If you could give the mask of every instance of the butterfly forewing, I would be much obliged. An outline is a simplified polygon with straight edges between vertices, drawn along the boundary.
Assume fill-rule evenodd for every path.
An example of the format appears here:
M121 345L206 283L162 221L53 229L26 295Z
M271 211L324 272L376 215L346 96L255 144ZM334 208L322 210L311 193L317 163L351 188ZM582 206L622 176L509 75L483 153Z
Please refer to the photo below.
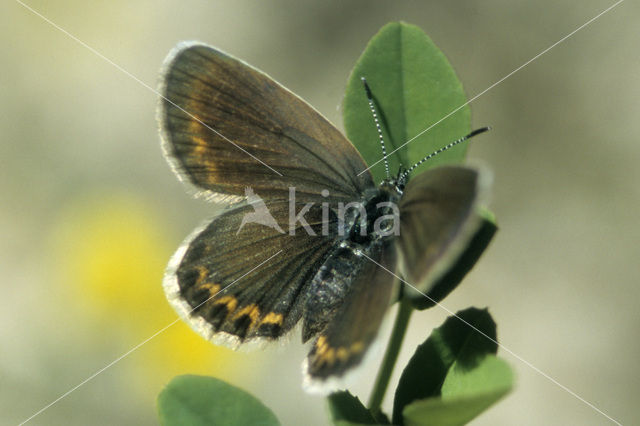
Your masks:
M299 201L318 201L322 190L329 190L328 201L342 200L351 201L359 197L364 189L372 185L371 175L367 172L357 176L366 166L360 155L338 130L308 104L263 73L238 60L211 47L196 43L185 43L177 47L167 58L161 84L162 98L159 111L159 117L165 152L175 170L181 178L195 185L201 194L220 200L236 201L243 198L245 187L250 186L264 197L284 199L288 197L289 188L295 187Z

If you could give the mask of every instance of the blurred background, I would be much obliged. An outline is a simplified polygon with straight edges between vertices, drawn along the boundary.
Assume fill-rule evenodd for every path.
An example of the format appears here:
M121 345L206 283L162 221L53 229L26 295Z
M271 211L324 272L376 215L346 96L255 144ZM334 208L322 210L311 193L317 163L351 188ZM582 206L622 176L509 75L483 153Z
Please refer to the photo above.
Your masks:
M0 269L3 275L0 302L0 424L21 422L176 319L165 299L160 283L167 260L188 233L217 207L191 198L170 170L161 153L155 117L157 95L13 0L0 4L0 139ZM489 164L495 175L492 207L501 228L490 248L466 280L443 304L452 312L472 306L488 307L498 324L500 343L623 424L640 418L639 313L640 102L639 5L628 0L472 103L474 126L492 125L493 132L471 144L470 158ZM342 129L340 105L349 72L370 38L389 20L404 20L420 26L447 55L471 98L614 3L607 0L568 1L507 2L495 0L446 2L294 1L121 1L101 2L28 0L29 5L151 87L156 87L160 65L171 48L181 40L200 39L260 68L312 104ZM306 353L296 334L288 342L259 352L235 353L208 344L180 322L164 331L32 420L29 424L91 424L156 425L155 399L162 386L179 373L213 374L252 392L271 407L284 424L327 424L324 400L301 392L300 364ZM607 424L607 419L505 351L500 351L518 373L515 391L476 420L473 424ZM441 308L414 315L399 363L405 364L418 343L448 316ZM374 361L353 390L365 402L377 367ZM393 392L388 392L384 407L390 408Z

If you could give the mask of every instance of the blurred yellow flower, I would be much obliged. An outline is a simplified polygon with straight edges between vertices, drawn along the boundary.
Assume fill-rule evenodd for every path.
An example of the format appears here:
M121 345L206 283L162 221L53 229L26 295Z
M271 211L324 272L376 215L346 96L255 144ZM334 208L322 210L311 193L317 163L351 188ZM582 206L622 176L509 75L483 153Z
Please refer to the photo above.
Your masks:
M87 197L76 200L66 206L61 213L54 234L52 251L59 281L69 299L74 301L83 322L99 331L99 335L112 339L116 336L123 341L113 343L119 348L129 349L152 335L175 320L177 316L166 300L162 287L163 273L171 253L177 248L177 241L169 242L167 228L153 207L134 195L118 193L97 197ZM244 358L225 348L215 346L201 338L180 321L156 337L129 357L129 363L135 363L133 381L148 393L152 388L157 390L175 375L188 373L213 375L226 379L239 378L235 371L247 371L240 367Z

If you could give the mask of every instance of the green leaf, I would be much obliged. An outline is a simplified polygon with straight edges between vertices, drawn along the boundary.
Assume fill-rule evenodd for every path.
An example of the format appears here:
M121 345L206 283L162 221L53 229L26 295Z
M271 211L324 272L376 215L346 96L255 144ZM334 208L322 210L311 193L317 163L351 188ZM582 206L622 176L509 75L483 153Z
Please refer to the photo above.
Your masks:
M487 208L485 207L480 207L478 212L483 219L488 221L494 224L495 225L497 224L497 220L495 214Z
M379 424L371 413L362 403L359 399L347 391L341 391L331 394L328 398L329 408L332 420L335 425L363 425L361 424L372 425Z
M425 425L452 426L465 424L484 411L504 396L513 388L513 374L508 364L504 361L492 355L487 355L475 368L468 370L454 365L442 385L442 398L431 398L414 402L406 406L403 412L405 425Z
M418 310L423 310L431 307L442 300L459 285L462 280L473 267L487 248L498 228L495 223L495 218L489 210L482 209L479 213L482 218L483 222L463 253L449 271L443 275L426 295L427 297L411 288L405 288L405 295L411 299L412 306Z
M442 386L442 399L448 399L470 396L483 393L505 392L512 388L513 382L513 375L508 364L494 355L488 354L482 360L476 367L469 369L456 363L452 366Z
M176 376L162 391L158 397L158 408L161 425L209 425L214 424L220 426L245 425L256 425L271 426L280 424L273 412L252 395L240 389L215 378L190 375Z
M372 91L383 129L388 154L431 126L429 130L390 156L390 171L392 175L396 174L400 164L407 168L432 152L469 133L470 129L470 111L468 106L460 107L467 102L462 86L453 69L444 55L420 28L401 22L386 24L371 40L356 64L349 79L344 100L343 113L346 134L370 166L383 158L378 136L360 77L365 77ZM448 150L426 163L422 168L445 163L457 163L463 161L467 143ZM381 161L371 169L377 183L385 178L384 166ZM434 124L459 107L461 108L436 125Z
M392 424L402 424L404 407L415 401L433 397L440 397L443 384L451 367L456 363L462 368L472 369L486 354L495 354L497 351L495 323L486 309L468 308L450 317L438 328L434 329L429 338L418 347L401 375L395 395L392 420Z

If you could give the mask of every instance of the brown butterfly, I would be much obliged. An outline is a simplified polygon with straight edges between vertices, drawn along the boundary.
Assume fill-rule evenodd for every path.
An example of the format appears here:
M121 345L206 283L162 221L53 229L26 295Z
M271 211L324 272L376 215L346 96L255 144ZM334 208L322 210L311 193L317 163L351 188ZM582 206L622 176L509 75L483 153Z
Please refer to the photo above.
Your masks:
M486 191L485 176L475 169L458 166L438 166L410 178L410 173L419 163L376 186L359 152L337 129L307 103L257 69L214 48L192 42L179 44L166 58L162 78L159 117L164 153L179 178L195 187L195 194L225 204L227 208L197 229L183 243L169 262L163 285L170 303L193 329L211 341L233 347L246 343L275 340L288 333L302 320L302 342L314 340L304 366L306 389L326 391L342 386L345 375L360 365L375 337L393 296L394 273L401 276L420 290L427 293L461 255L482 222L476 210ZM446 146L444 150L486 129L481 129Z

